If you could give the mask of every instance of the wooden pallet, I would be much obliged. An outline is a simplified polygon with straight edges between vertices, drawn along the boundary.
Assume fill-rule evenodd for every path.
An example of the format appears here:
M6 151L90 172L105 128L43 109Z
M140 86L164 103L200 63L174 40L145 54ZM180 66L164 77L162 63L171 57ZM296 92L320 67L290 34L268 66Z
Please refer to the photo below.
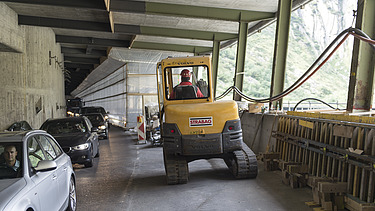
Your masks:
M374 211L375 209L375 203L368 203L361 201L357 198L352 196L352 195L349 194L344 197L345 203L345 208L351 211Z
M279 161L280 153L270 152L266 152L264 153L260 153L258 157L258 159L264 163L264 171L273 171L278 170Z
M291 162L279 162L279 167L282 171L282 182L287 185L289 185L293 188L300 188L305 187L307 186L308 174L308 167L299 163Z

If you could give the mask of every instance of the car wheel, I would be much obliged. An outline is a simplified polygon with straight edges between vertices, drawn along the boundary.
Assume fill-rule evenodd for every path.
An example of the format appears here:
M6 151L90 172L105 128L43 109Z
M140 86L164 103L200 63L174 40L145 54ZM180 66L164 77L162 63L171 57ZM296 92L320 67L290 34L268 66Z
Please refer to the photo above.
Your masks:
M83 165L86 167L86 168L94 166L93 165L93 160L91 157L90 161L89 161Z
M71 177L69 187L69 201L67 211L75 211L76 209L77 202L76 199L77 199L76 196L76 192L75 183L73 177Z

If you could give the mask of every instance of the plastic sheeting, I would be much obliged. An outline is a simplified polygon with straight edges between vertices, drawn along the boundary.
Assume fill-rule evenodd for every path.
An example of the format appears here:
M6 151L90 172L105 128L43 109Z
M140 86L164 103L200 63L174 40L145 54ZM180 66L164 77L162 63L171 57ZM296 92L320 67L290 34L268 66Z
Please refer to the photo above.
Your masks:
M108 59L96 68L72 94L76 97L82 98L86 106L102 106L109 112L111 117L120 120L126 120L128 128L136 127L137 121L137 116L144 113L144 105L157 104L156 64L163 59L171 56L176 57L194 56L190 53L185 53L134 49L118 48L112 48L108 56Z
M123 92L126 90L122 87L125 86L126 80L125 82L126 74L125 66L123 66L115 71L115 72L111 74L94 84L90 86L90 88L83 91L77 96L81 97L85 97L90 95L90 93L94 93L95 92L98 96L98 92L103 92L104 88L109 88L113 94L116 94L116 89L119 89L119 92ZM103 95L99 97L104 97L107 95L105 94Z
M114 58L108 57L108 59L107 59L89 74L79 86L72 92L71 91L71 95L76 96L88 88L92 85L101 80L115 71L125 64L125 62L123 61L118 60Z
M127 73L130 74L153 74L153 76L156 72L156 62L155 64L141 63L128 63L127 66Z
M143 106L150 104L155 104L156 101L157 103L157 96L145 96L129 95L127 98L128 101L127 102L128 109L127 110L127 124L129 128L132 128L136 126L137 124L137 116L140 116L138 115L143 114Z
M126 122L126 74L126 69L124 65L111 74L105 77L82 92L78 96L84 100L85 106L103 106L110 115L110 122L115 125L122 127L125 127L124 122Z
M145 76L146 75L138 76L134 74L132 76L128 75L128 87L127 92L129 93L138 94L136 93L142 94L140 93L155 94L156 96L157 92L157 88L156 77L155 75Z

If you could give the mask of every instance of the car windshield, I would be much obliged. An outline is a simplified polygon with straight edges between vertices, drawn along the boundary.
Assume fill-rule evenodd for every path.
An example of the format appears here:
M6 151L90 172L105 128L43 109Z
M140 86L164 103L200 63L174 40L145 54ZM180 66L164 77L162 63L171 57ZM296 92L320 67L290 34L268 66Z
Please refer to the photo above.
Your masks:
M21 163L22 165L22 143L20 142L0 142L0 179L7 179L21 177L23 177Z
M104 121L103 117L100 115L85 115L91 122L93 125L98 125L103 123Z
M43 129L49 133L52 134L60 134L73 133L86 132L87 129L83 123L84 122L70 121L54 121L46 124L42 129Z

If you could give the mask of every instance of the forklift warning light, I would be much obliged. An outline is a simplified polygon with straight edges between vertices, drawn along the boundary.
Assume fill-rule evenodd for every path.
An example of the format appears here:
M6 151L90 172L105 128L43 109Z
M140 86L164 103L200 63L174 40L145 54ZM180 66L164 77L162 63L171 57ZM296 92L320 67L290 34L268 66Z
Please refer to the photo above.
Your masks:
M191 117L193 118L189 118L189 126L192 127L200 127L209 126L213 126L213 121L212 117Z

